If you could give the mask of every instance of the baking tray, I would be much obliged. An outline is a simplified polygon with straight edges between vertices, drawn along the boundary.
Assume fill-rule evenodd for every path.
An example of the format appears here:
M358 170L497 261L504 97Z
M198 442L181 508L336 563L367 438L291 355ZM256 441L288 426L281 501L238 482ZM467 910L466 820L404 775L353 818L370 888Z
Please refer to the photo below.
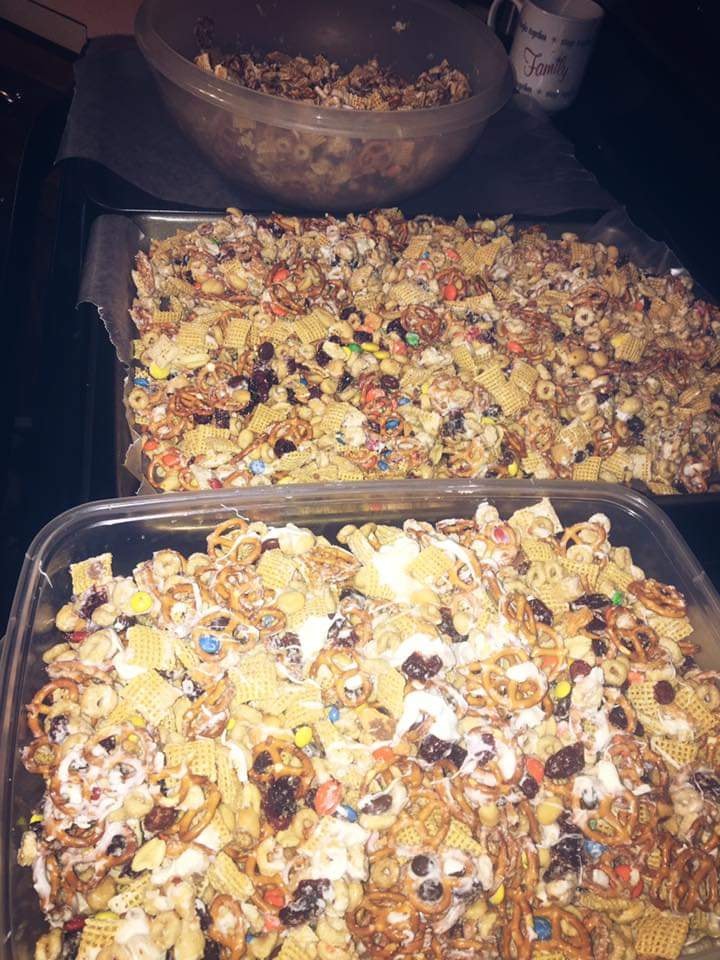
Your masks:
M94 304L114 346L120 362L114 366L114 436L115 488L118 496L156 492L143 480L139 442L129 425L125 409L127 368L134 334L129 312L135 292L130 273L135 254L140 249L148 251L151 241L165 239L181 229L190 230L222 216L215 211L174 212L160 211L133 215L102 214L93 224L84 263L79 300ZM634 262L653 273L685 270L674 254L664 243L654 240L632 222L623 207L598 217L591 212L545 219L514 217L512 221L522 228L538 223L554 238L567 231L575 232L582 240L615 245ZM695 506L720 503L718 494L655 496L641 484L633 483L635 487L660 504L678 506L683 502ZM698 294L710 300L705 290L697 287ZM468 219L474 219L478 214L467 213Z
M485 480L395 481L298 485L140 497L86 504L68 511L48 524L29 546L16 591L0 665L2 752L0 786L0 960L31 960L33 939L39 934L40 916L30 870L17 866L17 852L25 819L42 794L41 778L29 774L19 761L19 750L29 738L22 708L43 683L42 653L58 640L53 617L71 593L69 563L111 551L115 573L129 576L136 564L161 548L172 548L186 555L203 547L207 533L226 518L239 515L276 525L291 522L310 527L332 539L344 523L396 523L410 517L433 522L445 517L470 518L481 500L489 500L504 516L549 495L563 523L568 526L602 510L611 520L613 543L632 547L634 560L651 575L676 585L686 596L689 617L704 646L699 661L705 669L720 666L720 599L675 527L657 507L639 494L620 485L586 484L569 481ZM719 957L717 946L696 955L707 960Z

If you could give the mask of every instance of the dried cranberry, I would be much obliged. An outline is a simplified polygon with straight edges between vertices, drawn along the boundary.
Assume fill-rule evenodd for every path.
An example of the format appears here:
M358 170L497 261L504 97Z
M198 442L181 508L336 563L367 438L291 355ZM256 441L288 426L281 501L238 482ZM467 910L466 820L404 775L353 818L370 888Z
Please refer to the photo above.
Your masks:
M394 333L403 339L406 335L406 331L403 325L398 319L394 319L388 324L387 329L387 333Z
M483 411L483 416L491 417L492 418L496 418L500 416L502 411L500 405L491 405Z
M530 599L529 604L536 620L537 621L545 625L552 626L554 618L551 610L540 600L534 597Z
M529 776L523 779L520 783L520 788L524 795L529 799L533 799L537 794L539 790L539 786L536 780L533 777Z
M608 717L609 722L618 729L627 729L628 725L628 720L626 714L622 707L615 705L610 711Z
M103 588L98 588L92 585L87 596L79 610L80 616L85 619L90 619L94 611L100 606L107 602L107 591Z
M267 770L273 763L271 754L266 750L259 752L254 761L252 768L254 772L261 774Z
M410 655L402 664L401 669L410 680L425 681L436 675L442 668L443 664L441 658L436 655L426 658L417 652Z
M321 394L321 388L317 385L311 385L308 390L310 399L315 399L320 398Z
M268 538L262 542L261 549L261 553L264 553L270 550L277 549L279 548L279 540L276 538Z
M645 733L645 729L643 724L639 721L637 721L634 728L632 732L634 736L640 737L644 737Z
M457 743L453 743L451 750L447 758L457 769L461 768L467 756L467 750Z
M123 853L126 847L126 839L121 835L116 835L111 840L106 849L106 854L111 857L117 856Z
M279 778L271 783L263 800L263 810L267 818L276 829L287 829L297 810L296 792L297 788L297 778L284 776Z
M440 900L443 895L443 887L440 882L433 880L425 880L419 887L417 892L421 900L430 903Z
M221 960L221 953L220 944L216 941L206 936L203 951L203 960Z
M143 827L146 832L153 833L159 833L168 830L175 822L177 818L177 809L170 807L154 806L148 813L143 820Z
M661 680L656 682L653 688L653 694L656 702L662 705L667 705L673 702L675 698L675 692L673 687L668 680Z
M418 757L428 763L434 763L449 756L452 747L452 743L440 739L430 733L421 743L418 749Z
M257 350L259 360L264 364L269 363L273 358L275 354L275 349L272 343L267 341L260 344Z
M601 593L595 593L591 594L585 594L577 598L571 602L570 606L572 610L576 610L584 606L588 607L593 611L603 610L611 606L612 602L610 598L606 595Z
M267 399L270 385L268 380L266 371L259 369L255 369L252 374L249 381L249 389L253 392L262 400Z
M362 808L362 813L372 815L381 814L386 812L392 807L392 798L390 794L381 794L369 800Z
M692 670L697 668L697 663L693 657L688 655L683 660L677 668L677 671L680 676L684 676Z
M442 426L442 435L451 437L463 431L465 427L465 420L462 411L456 410L452 410L445 421Z
M294 443L286 438L281 437L274 443L274 452L276 457L280 457L297 449Z
M287 358L285 361L287 369L288 374L290 375L294 374L297 370L298 366L297 361L293 358Z
M391 375L385 374L380 379L380 384L384 390L395 390L399 388L399 381L397 377Z
M106 752L110 752L116 749L117 742L115 736L109 736L100 741L99 740L99 744Z
M241 375L235 375L230 378L227 382L228 387L233 390L240 388L247 388L248 383L247 378Z
M690 781L695 787L699 791L703 794L710 797L715 803L720 803L720 780L708 773L703 771L699 771L690 775Z
M576 660L569 666L569 678L573 681L581 677L589 675L591 671L590 665L585 660Z
M67 932L73 932L83 930L87 919L83 916L75 916L67 921L63 926L63 930Z
M482 733L480 737L483 744L482 748L474 753L473 757L479 766L483 766L496 756L496 744L493 735L489 733Z
M554 703L553 714L556 720L564 720L568 718L571 702L571 697L567 696L559 699Z
M461 642L465 639L455 628L453 621L452 612L449 607L444 607L440 608L440 619L439 630L454 643Z
M185 677L181 683L181 688L184 695L192 701L197 700L205 691L203 687L193 679L189 677Z
M205 932L210 926L212 921L203 901L197 898L194 905L200 928Z
M68 736L68 717L64 715L57 715L51 719L48 735L48 739L53 743L59 744Z
M552 334L553 342L558 343L564 340L566 335L563 331L559 329L555 329Z
M214 410L214 419L217 426L221 428L228 429L230 425L230 415L229 411L218 408Z
M627 422L627 426L630 431L634 434L638 434L643 432L645 428L645 423L640 417L636 416L632 416Z
M582 859L583 841L580 836L571 836L563 836L551 849L551 856L577 871L579 871L582 865Z
M600 638L594 638L592 641L592 650L595 655L599 657L603 656L607 653L608 649L607 643Z
M329 887L329 881L322 879L301 881L296 890L292 901L279 911L279 919L285 926L298 926L317 918L325 905L324 894Z
M159 310L163 312L168 312L171 308L171 302L169 296L161 296L159 302Z
M340 312L340 320L348 320L353 313L354 309L351 305L343 308Z
M193 422L198 425L206 425L212 423L212 414L193 413Z
M285 229L282 225L275 221L270 223L269 228L270 231L275 238L280 238L285 234Z
M421 877L427 876L429 872L431 864L430 859L426 856L421 854L414 857L412 860L410 865L413 872L416 876Z
M358 330L354 332L353 338L355 342L359 344L371 342L372 340L372 334L367 331Z
M548 758L545 764L545 775L552 779L566 779L580 772L585 767L584 750L582 743L578 742L562 748Z

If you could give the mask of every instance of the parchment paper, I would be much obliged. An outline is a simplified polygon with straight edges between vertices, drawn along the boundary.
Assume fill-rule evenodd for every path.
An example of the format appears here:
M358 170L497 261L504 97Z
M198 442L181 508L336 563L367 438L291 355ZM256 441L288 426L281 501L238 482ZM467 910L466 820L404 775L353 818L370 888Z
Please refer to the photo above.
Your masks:
M90 42L83 57L75 64L75 93L57 159L80 158L98 162L133 185L162 200L199 209L225 210L228 206L257 210L269 210L273 202L225 181L182 134L166 112L151 75L133 39L124 37L103 37ZM407 214L430 210L437 215L454 216L458 211L553 216L575 210L605 211L615 206L612 198L576 160L571 143L560 134L540 108L526 98L518 97L490 120L474 152L440 184L402 203Z
M94 304L116 350L119 362L128 367L132 352L131 343L136 334L129 313L135 292L131 277L134 258L139 249L148 249L150 239L132 218L116 215L105 215L98 218L92 226L80 287L79 302ZM624 208L615 208L591 226L572 225L582 240L616 245L620 251L648 272L656 274L684 269L675 255L664 243L652 239L629 218ZM123 386L121 403L124 407L131 441L125 457L124 468L140 483L136 493L157 493L143 478L140 437L132 428L133 419L127 404L127 396L132 387L132 368L128 369ZM548 231L552 236L565 227L551 226ZM120 493L130 492L119 477ZM166 224L170 217L164 217L163 234L167 234ZM183 226L187 228L187 217L183 216ZM115 443L122 442L122 438L118 436Z

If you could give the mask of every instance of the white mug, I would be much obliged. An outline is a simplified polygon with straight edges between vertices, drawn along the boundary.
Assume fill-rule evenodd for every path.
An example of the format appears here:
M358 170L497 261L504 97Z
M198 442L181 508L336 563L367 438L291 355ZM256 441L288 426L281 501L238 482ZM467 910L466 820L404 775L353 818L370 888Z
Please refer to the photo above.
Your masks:
M516 79L516 90L533 98L546 111L557 111L569 106L577 95L592 48L596 32L604 13L602 8L592 0L509 0L517 9L519 14L510 55ZM497 14L504 0L493 0L488 17L488 25L495 30Z

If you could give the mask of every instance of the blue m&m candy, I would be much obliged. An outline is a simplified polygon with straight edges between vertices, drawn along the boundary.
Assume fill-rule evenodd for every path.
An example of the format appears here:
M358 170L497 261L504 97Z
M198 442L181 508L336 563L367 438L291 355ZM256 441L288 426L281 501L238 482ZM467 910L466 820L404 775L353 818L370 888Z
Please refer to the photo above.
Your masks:
M542 941L550 940L552 935L552 927L550 921L542 917L533 917L533 927L538 939Z
M202 651L211 655L218 653L221 645L219 638L213 635L208 635L204 634L200 636L199 645Z
M340 718L340 709L336 706L331 706L328 712L328 718L331 723L337 723Z
M593 859L598 859L606 849L605 845L597 841L586 839L584 842L584 847L589 856Z

